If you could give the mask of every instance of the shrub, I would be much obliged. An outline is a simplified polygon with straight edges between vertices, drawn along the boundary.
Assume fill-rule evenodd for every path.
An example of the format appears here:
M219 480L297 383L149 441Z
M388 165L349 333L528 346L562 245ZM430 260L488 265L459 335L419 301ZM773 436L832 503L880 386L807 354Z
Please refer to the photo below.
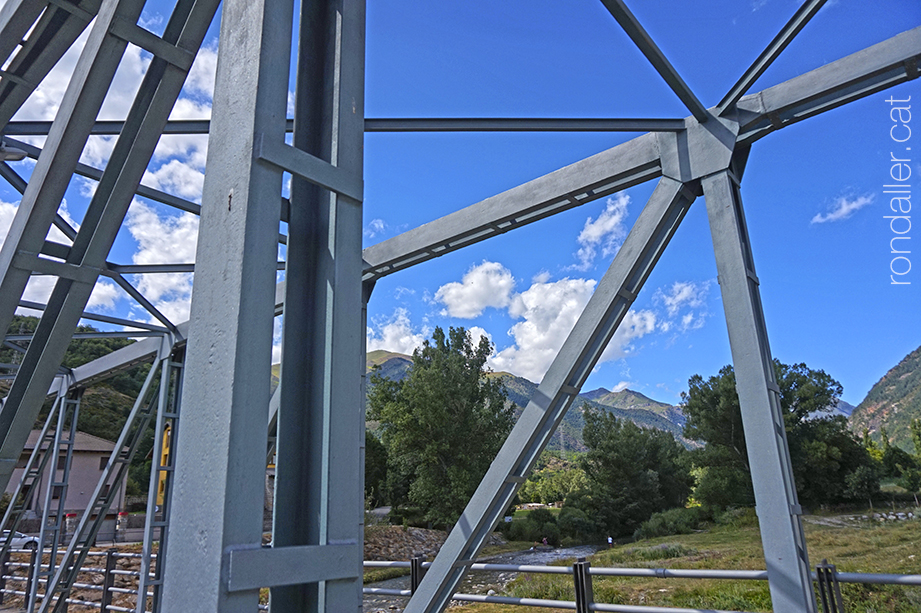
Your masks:
M718 525L725 526L731 526L735 528L752 527L756 527L759 525L757 515L754 508L750 507L737 508L729 509L718 515L715 520Z
M572 506L564 506L561 511L557 520L557 524L562 535L568 539L572 539L578 542L586 542L592 540L595 536L597 531L597 527L593 521L589 519L588 515L580 509Z
M649 519L642 523L640 527L634 532L634 538L638 540L677 534L687 534L699 528L700 524L710 518L708 513L702 507L693 507L689 508L676 508L653 514Z

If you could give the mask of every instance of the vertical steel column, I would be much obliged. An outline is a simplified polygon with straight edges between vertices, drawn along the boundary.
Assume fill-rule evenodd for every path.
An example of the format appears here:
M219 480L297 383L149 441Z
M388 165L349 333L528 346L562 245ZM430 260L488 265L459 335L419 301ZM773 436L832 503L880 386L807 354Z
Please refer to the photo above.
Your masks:
M592 605L594 604L592 581L590 570L590 564L583 556L572 566L573 574L575 599L577 613L590 613Z
M223 5L219 53L196 264L182 401L184 418L175 444L184 451L177 456L172 515L183 519L170 526L171 545L165 556L163 610L232 613L252 613L258 605L259 586L231 592L222 565L226 549L234 545L257 546L261 542L275 285L281 170L257 161L253 143L263 140L284 142L293 12L291 0L227 0Z
M40 559L34 570L35 578L32 585L33 589L28 596L27 610L34 611L37 599L37 593L44 580L46 587L57 567L57 555L65 527L65 505L77 423L81 398L84 390L80 388L66 394L57 415L57 424L53 443L49 448L47 454L51 460L47 475L48 479L43 507L38 549L42 552L49 551L49 564L43 568ZM56 509L52 509L56 488L58 492ZM66 449L63 456L63 467L59 467L62 449ZM62 470L62 475L58 479L58 470ZM62 389L68 383L62 381Z
M731 350L744 427L773 607L776 613L815 613L816 605L802 524L779 399L779 393L769 346L753 259L743 211L738 179L731 169L704 178L703 184Z
M692 188L663 176L588 303L572 331L518 420L405 610L409 613L432 613L442 611L447 605L461 579L510 503L579 391L627 312L696 196Z
M6 511L0 523L0 530L16 531L37 490L40 486L41 478L54 451L55 432L51 430L51 424L56 420L58 411L62 408L67 392L67 384L65 380L60 382L56 398L23 471L21 478L14 491ZM12 543L9 539L0 544L0 557L8 552Z
M365 435L361 375L365 368L362 309L361 200L317 186L316 174L295 174L292 180L286 274L283 349L277 432L273 548L353 543L354 577L271 588L272 613L361 611L361 546L363 538L363 487L360 460ZM350 177L361 177L363 152L364 0L327 0L301 4L294 138L294 148L326 163Z
M47 584L40 611L46 613L52 610L56 613L67 610L66 599L92 546L119 489L116 485L124 482L128 469L155 411L157 396L149 393L156 378L157 368L165 368L171 347L168 337L163 337L157 360L150 370L130 412L112 452L70 540L57 570Z
M142 551L139 571L138 594L136 613L146 612L148 586L153 590L151 612L159 613L162 597L163 571L168 539L168 528L170 519L172 483L176 464L176 436L178 432L183 370L184 347L174 349L172 356L163 366L156 424ZM157 563L152 565L154 540L158 540ZM163 480L163 490L159 489L161 476ZM165 447L167 457L162 456Z

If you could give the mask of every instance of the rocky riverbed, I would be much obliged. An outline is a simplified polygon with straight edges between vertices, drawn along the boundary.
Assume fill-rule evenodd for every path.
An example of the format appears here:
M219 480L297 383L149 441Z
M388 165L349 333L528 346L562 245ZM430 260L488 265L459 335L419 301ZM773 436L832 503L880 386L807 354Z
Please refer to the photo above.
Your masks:
M595 552L596 548L592 546L581 546L569 548L537 548L530 550L505 553L487 558L482 558L478 561L496 564L523 565L545 565L558 560L585 557ZM467 574L458 591L462 593L479 594L501 594L509 582L519 574L513 572L472 571ZM370 595L366 594L364 598L364 613L389 613L402 611L409 598L398 596ZM404 590L410 590L410 578L406 576L366 585L365 587ZM458 601L451 604L463 604Z

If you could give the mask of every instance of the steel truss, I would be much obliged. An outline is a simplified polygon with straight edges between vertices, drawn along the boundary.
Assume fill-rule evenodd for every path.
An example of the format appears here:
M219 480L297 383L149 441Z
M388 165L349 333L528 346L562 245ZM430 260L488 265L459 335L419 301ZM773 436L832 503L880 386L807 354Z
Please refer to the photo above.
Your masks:
M411 613L441 611L590 373L692 203L705 197L737 380L774 611L815 611L815 599L739 186L749 149L757 140L783 127L917 77L921 51L920 27L779 85L748 95L751 86L825 3L807 0L715 108L704 107L622 0L601 2L691 113L686 119L446 118L364 118L364 1L326 0L302 7L298 30L297 103L292 121L285 115L294 17L291 0L226 0L212 121L166 121L217 7L217 0L179 0L161 37L139 27L141 0L9 0L0 12L0 142L38 160L28 182L0 160L0 175L24 195L0 255L0 327L6 328L18 306L43 311L0 410L0 484L6 485L48 391L66 395L52 383L77 322L85 318L156 334L65 374L69 389L81 388L124 368L156 358L162 377L156 436L173 420L169 466L154 466L153 473L172 473L161 516L148 512L145 579L153 534L174 516L150 582L155 610L255 611L259 588L270 587L272 612L359 610L361 595L364 339L365 308L377 279L649 180L659 182L583 313L408 606ZM364 131L634 131L646 134L361 251L362 139ZM196 262L149 267L125 266L107 261L114 238L135 194L202 217ZM202 206L139 184L160 134L211 131ZM10 122L13 114L94 17L88 41L54 122ZM187 272L196 271L191 320L181 325L169 320L124 277L129 274ZM116 122L97 122L99 108L129 41L155 55L127 118ZM101 485L42 602L43 611L63 601L95 529L89 517L108 503ZM98 276L109 276L157 322L134 322L84 311ZM64 190L74 174L99 182L80 229L73 228L58 214ZM153 419L154 401L144 404L153 369L109 464L115 472L129 454L137 431ZM273 547L261 548L263 482L267 448L277 461ZM268 384L273 319L286 304L281 385L270 400ZM89 136L119 135L106 168L92 168L77 161ZM33 273L56 276L55 290L45 306L22 301L23 289ZM287 242L286 283L274 284L278 241ZM47 135L42 149L9 137ZM52 224L68 238L68 245L45 240ZM280 197L284 172L293 175L290 199ZM278 235L278 220L288 222L288 236ZM185 368L178 361L188 338ZM20 350L19 337L4 342Z

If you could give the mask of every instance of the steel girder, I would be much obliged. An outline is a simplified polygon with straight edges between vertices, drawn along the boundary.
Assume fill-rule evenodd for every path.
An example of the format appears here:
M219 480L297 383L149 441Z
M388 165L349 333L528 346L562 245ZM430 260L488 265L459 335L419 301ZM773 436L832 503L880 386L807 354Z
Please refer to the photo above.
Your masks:
M696 190L664 176L659 183L566 341L511 432L407 607L407 611L441 611L447 606L459 582L512 500L576 396L627 312L694 199Z
M102 7L71 81L43 152L37 163L0 256L0 327L7 327L32 272L52 273L59 277L31 344L0 412L0 485L5 487L53 375L53 363L59 363L103 267L121 223L217 7L217 0L182 1L177 4L161 39L135 25L143 4L137 0L107 0ZM45 250L45 237L55 215L128 41L133 42L155 54L80 228L62 263L38 256ZM175 327L119 275L114 279L169 329L175 332Z
M5 126L55 64L71 46L96 15L100 7L100 0L61 1L56 3L43 0L9 0L0 11L0 65L6 64L6 68L0 72L0 126Z
M921 58L921 28L907 32L858 53L756 94L744 95L761 72L777 56L822 4L820 0L807 1L715 109L704 109L622 2L604 0L605 5L692 112L693 117L683 120L623 120L397 119L368 119L363 121L363 131L555 130L615 130L632 129L656 131L659 135L647 135L487 200L420 228L365 250L364 295L360 297L366 300L376 279L458 248L471 244L652 178L663 177L643 215L654 209L659 211L668 194L677 189L672 206L685 211L700 183L708 197L708 209L716 207L716 203L729 203L729 211L711 211L711 221L722 283L725 270L732 287L723 287L725 301L739 302L731 314L727 309L727 320L737 373L746 372L739 380L746 420L746 436L756 436L777 423L771 381L770 358L756 286L747 271L745 279L740 276L738 262L750 261L752 255L746 251L745 231L737 183L748 145L776 129L918 76L918 63ZM541 387L546 398L535 396L534 403L552 405L554 419L531 418L531 435L516 434L518 442L527 441L517 464L499 454L509 479L498 480L503 468L491 468L487 478L496 489L492 498L486 485L482 485L464 516L464 526L459 526L461 538L453 533L449 540L451 555L442 555L434 566L425 589L439 598L451 591L450 583L463 573L465 557L478 551L477 541L494 523L492 500L502 499L516 488L530 461L539 453L540 441L545 439L578 389L579 377L567 379L556 387L550 375L568 364L580 372L573 364L587 365L606 336L613 333L617 318L613 312L626 309L635 296L628 288L615 296L593 298L594 310L602 309L605 299L614 311L586 337L568 341ZM809 566L804 548L791 557L774 553L793 551L802 542L794 494L783 437L764 437L767 441L756 455L765 458L765 475L756 479L759 510L767 519L774 543L765 543L765 555L772 573L771 588L777 610L806 610L815 603L798 609L803 600L809 600L802 568ZM348 576L342 598L351 604L353 594L354 552L324 548L321 544L312 544L325 528L334 532L340 528L327 526L318 530L282 533L292 544L269 554L254 548L257 541L229 539L241 545L231 547L218 565L227 571L226 582L220 584L218 600L235 592L242 597L233 602L242 602L256 586L268 585L274 580L267 576L304 553L315 557L308 571L284 573L284 581L291 584ZM73 170L110 182L104 191L115 191L116 185L103 172L76 164L73 151L84 135L120 132L132 121L110 124L94 123L94 114L81 96L70 96L53 127L8 125L5 132L26 134L44 129L49 135L44 154L31 150L40 160L22 203L37 210L22 216L28 228L14 226L14 233L34 238L55 222L67 233L56 218L56 198L47 198L52 204L43 208L34 199L40 188L32 185L52 177L65 180ZM332 268L311 270L311 255L291 257L289 274L313 274L315 279L334 278L341 283L324 304L325 312L306 310L310 320L298 329L285 330L285 343L288 347L309 345L316 355L331 355L332 339L348 338L353 323L360 322L351 333L361 337L361 302L355 299L359 314L346 310L348 323L323 320L338 310L329 305L340 304L350 278L354 283L355 258L343 251L337 262L348 272L337 272ZM301 145L294 150L280 146L280 139L262 141L268 145L255 148L256 156L263 161L254 165L269 164L278 172L281 167L311 176L309 181L360 198L360 163L335 164L349 171L331 170L317 163L324 161L322 147L310 155L300 153L311 148ZM17 380L37 381L29 389L34 391L27 403L24 395L8 400L0 414L0 422L38 400L39 380L57 368L56 352L68 326L86 305L76 306L80 301L66 292L64 298L56 292L49 304L52 314L54 341L42 340L53 337L47 328L42 328L38 341L51 350L25 364ZM100 274L128 274L105 262L105 241L100 241L96 258L67 260L71 269L39 261L36 270L61 274L60 284L87 285ZM326 374L298 372L284 394L298 402L307 396L302 387L342 376L349 380L351 367L363 372L358 359L352 365L350 358L356 354L353 338L338 358L330 358ZM305 417L293 410L285 417L281 408L279 418L327 429L330 438L320 442L347 440L347 449L361 449L361 441L348 440L355 423L354 417L335 423L330 421L332 402L319 412ZM55 257L72 248L33 240L28 245L17 238L15 250L4 249L0 254L0 282L6 282L20 273L12 267L13 255L22 260L21 252L37 259L42 255ZM83 368L82 380L89 381L149 356L148 338ZM33 23L43 4L27 0L10 0L0 12L0 31ZM341 596L333 591L309 589L273 590L273 599L291 603L309 601L333 606ZM183 55L121 23L112 31L181 64ZM164 118L145 127L144 131L157 132L154 123L164 132L202 131L208 129L208 122L178 122L168 125ZM260 419L249 416L233 426L231 432L244 432L248 423L256 424L259 433L268 422L260 400L254 410ZM322 499L327 494L314 480L325 478L314 468L301 473L292 470L290 480L306 479ZM164 194L149 192L142 194L182 209L198 213L198 206ZM271 292L262 288L244 296L241 288L237 304L249 308L255 299L264 306ZM12 313L10 305L21 304L21 290L13 299L8 291L0 292L0 320ZM121 220L108 206L94 214L98 219L107 218L101 223L103 235ZM255 339L265 332L265 323L260 319L259 331L239 325L237 344ZM224 539L245 524L242 511L221 528ZM737 353L746 335L758 345L758 358ZM645 248L659 253L668 239L659 234L645 239ZM348 200L344 197L332 197L329 211L347 217L352 210L339 204ZM349 506L346 502L332 502L333 506L323 507L332 499L327 496L316 509L328 515ZM783 496L769 505L765 503L764 492L783 482ZM315 461L291 449L301 439L289 438L286 464L299 458ZM292 296L303 296L312 281L302 279L290 290ZM234 363L234 373L230 378L234 387L245 381L241 363ZM250 451L249 446L241 444L227 459L227 466ZM45 59L32 60L32 74L40 75L51 54L49 50ZM353 42L344 47L344 58L354 62L358 45ZM101 69L93 63L77 71L75 82L87 78L86 71ZM14 76L0 75L0 85L24 85ZM363 11L342 6L342 16L357 19ZM262 248L263 230L242 230L242 237L258 236ZM23 184L4 166L2 175L13 184ZM341 228L343 238L354 232L354 219ZM360 112L357 121L349 123L349 133L361 132ZM730 228L730 237L717 240L717 228ZM634 161L624 153L629 150L647 152ZM283 201L282 216L292 207L304 206L292 200L291 204ZM277 121L282 130L290 128L292 122L283 118ZM580 356L573 348L580 342L589 346ZM231 395L239 401L248 393L235 389ZM261 307L250 322L265 316L268 310ZM352 534L351 519L341 525L346 534ZM259 270L270 277L269 269L260 258ZM326 325L324 339L312 326ZM579 320L582 331L592 328L591 322ZM604 169L594 166L600 159L610 164ZM779 559L796 559L796 564L776 563ZM214 562L213 551L206 564L210 571ZM65 164L42 163L65 159L71 157ZM277 287L274 314L279 310L278 291ZM307 225L299 225L301 232L311 232ZM220 263L208 262L210 269L219 268ZM251 220L255 213L246 213L241 218ZM60 33L56 38L62 41L70 34ZM25 61L24 46L17 61ZM13 51L0 48L5 58ZM3 446L0 456L13 451ZM644 231L638 225L634 230L638 236ZM346 434L331 434L341 427ZM410 606L415 607L422 599L416 598ZM220 111L216 111L215 121L221 121ZM0 44L11 39L0 35ZM17 94L15 90L7 99L13 100ZM106 18L106 11L102 10L99 18ZM225 202L221 194L214 200ZM215 252L213 248L207 252L211 258ZM295 367L287 367L286 371L296 371ZM127 189L130 181L120 184ZM71 239L78 235L71 229ZM70 121L61 118L69 113ZM197 283L196 294L203 284ZM637 260L647 261L648 255Z

